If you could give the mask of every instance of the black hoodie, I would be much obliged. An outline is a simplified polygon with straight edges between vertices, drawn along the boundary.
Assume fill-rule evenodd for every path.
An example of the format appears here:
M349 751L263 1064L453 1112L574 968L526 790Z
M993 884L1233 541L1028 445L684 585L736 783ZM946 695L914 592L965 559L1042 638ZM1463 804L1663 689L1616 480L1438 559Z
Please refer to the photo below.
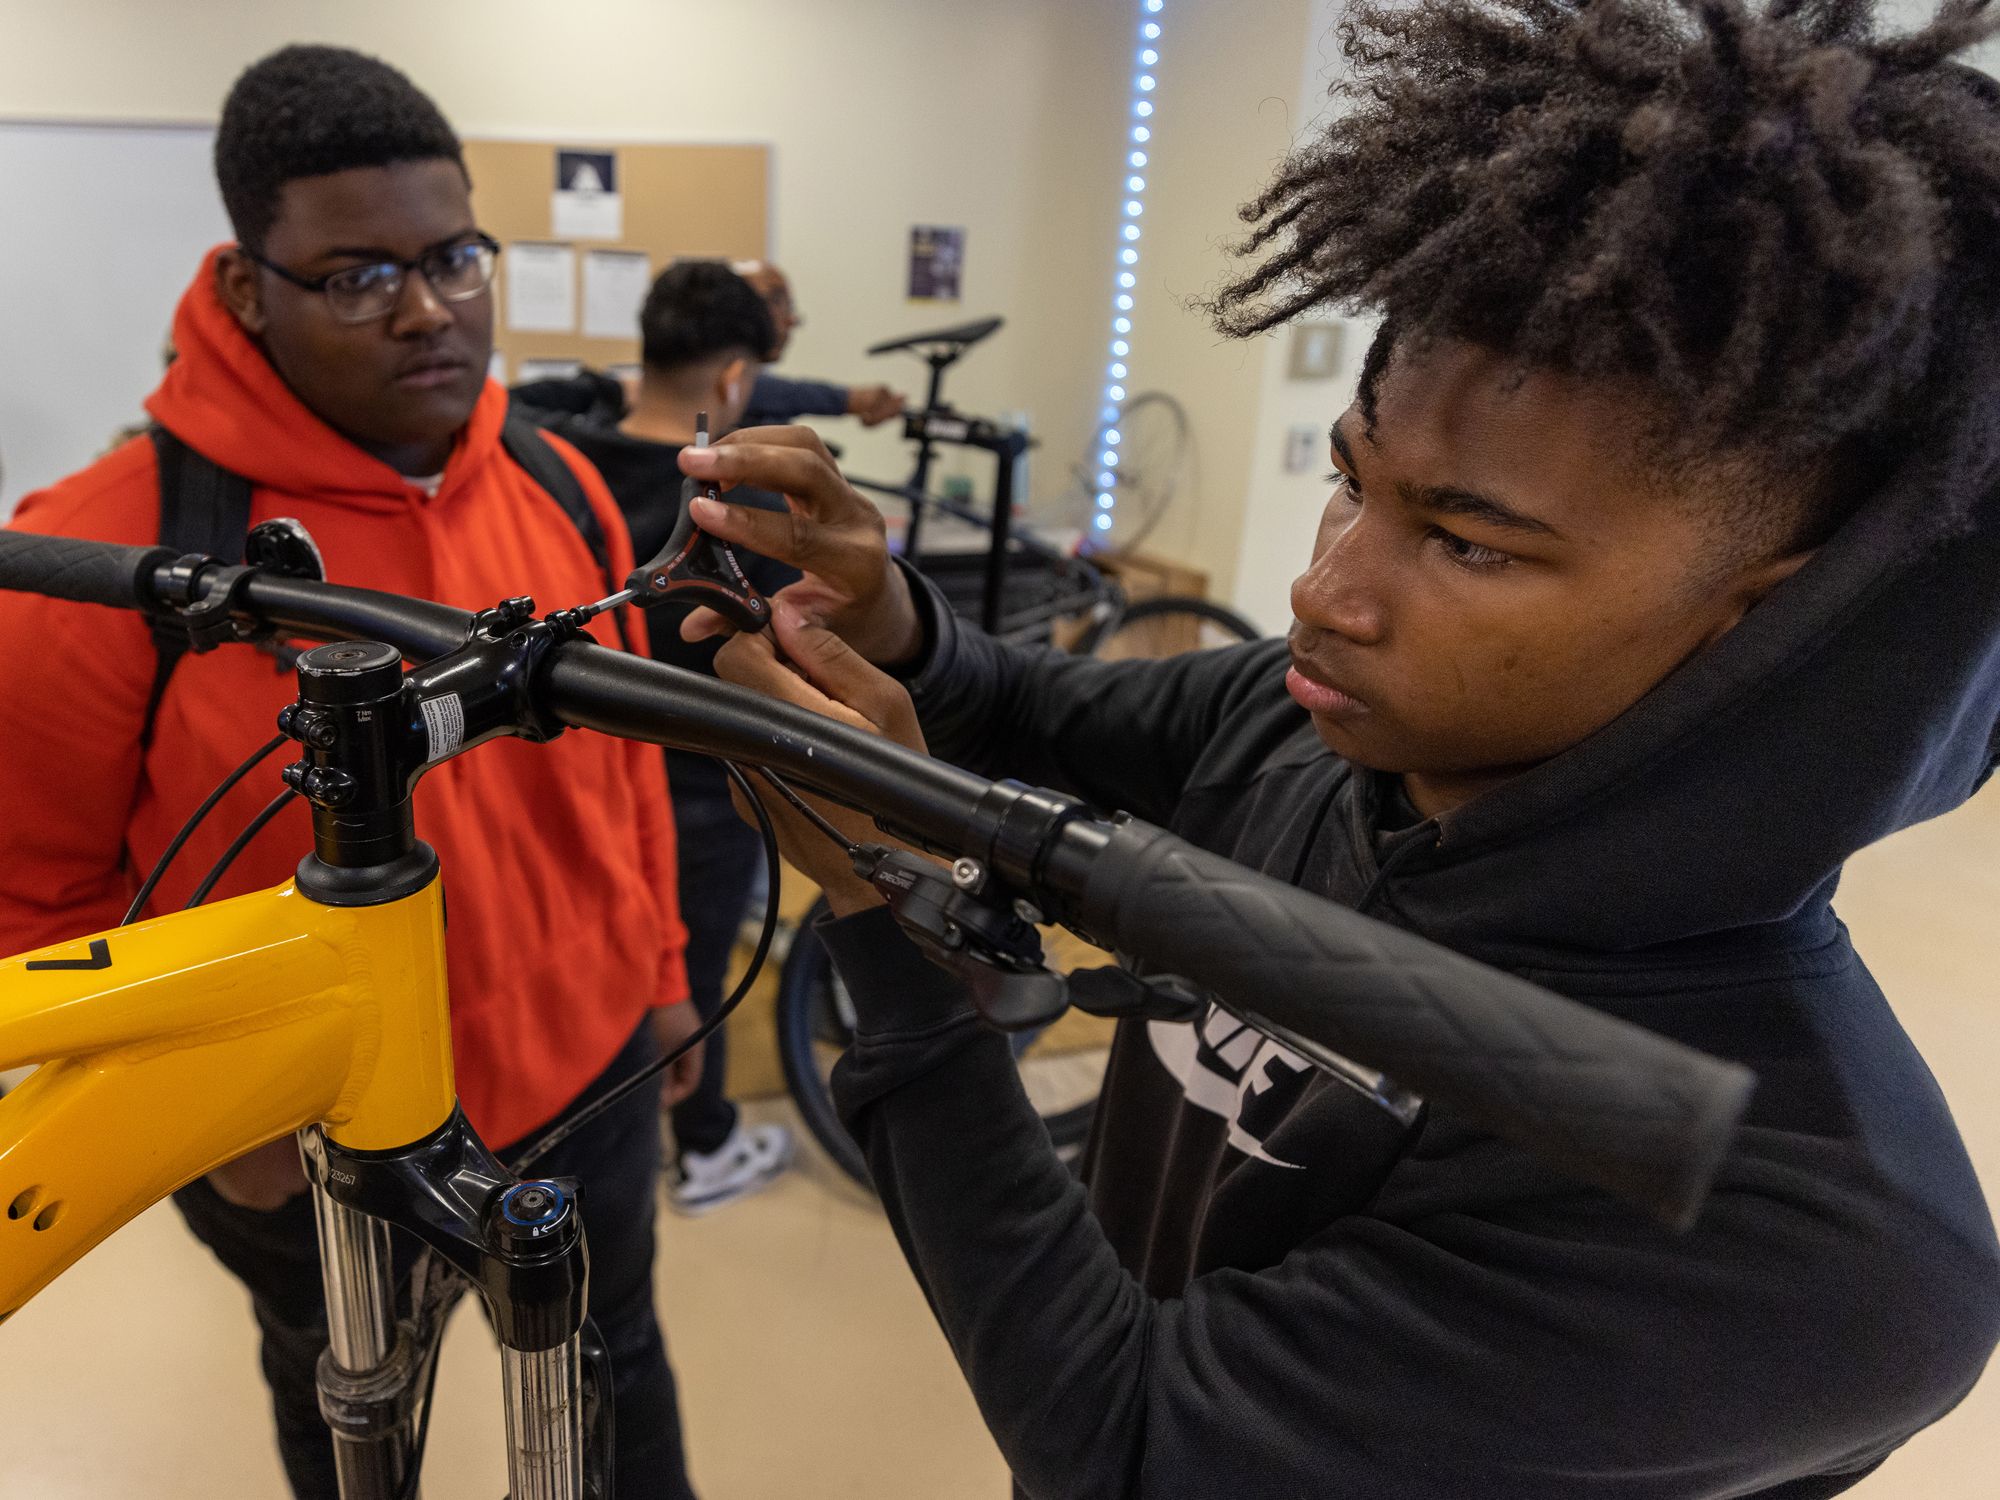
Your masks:
M925 964L878 911L825 928L860 1010L860 1035L835 1082L902 1243L1021 1489L1038 1500L1066 1497L1571 1497L1648 1500L1837 1494L1967 1393L2000 1336L2000 1246L1945 1102L1829 906L1844 858L1885 834L1958 806L1992 771L2000 743L2000 504L1990 498L1945 541L1933 497L1965 473L1913 478L1869 507L1721 641L1584 744L1437 820L1416 821L1389 783L1334 757L1284 691L1285 647L1275 642L1159 663L1097 663L1004 647L968 631L926 594L928 658L911 683L934 754L1125 807L1214 850L1757 1071L1759 1088L1699 1223L1678 1237L1434 1104L1408 1125L1353 1088L1215 1015L1198 1028L1126 1023L1114 1048L1085 1193L1051 1152L1000 1038L981 1030L955 983Z

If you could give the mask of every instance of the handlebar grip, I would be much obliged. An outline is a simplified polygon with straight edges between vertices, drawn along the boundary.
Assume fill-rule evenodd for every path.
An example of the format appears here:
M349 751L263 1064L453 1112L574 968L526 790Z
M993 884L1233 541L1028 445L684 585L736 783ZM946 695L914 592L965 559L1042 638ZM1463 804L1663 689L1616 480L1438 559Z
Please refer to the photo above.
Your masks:
M1083 926L1104 941L1143 949L1149 967L1199 982L1248 1023L1268 1022L1390 1077L1398 1084L1457 1109L1491 1132L1539 1155L1561 1171L1632 1201L1675 1229L1693 1223L1754 1086L1754 1074L1368 917L1260 875L1141 822L1122 824L1093 862L1077 913Z
M28 592L55 598L128 609L145 609L153 604L150 582L156 567L176 559L171 548L120 545L45 534L0 529L0 590Z

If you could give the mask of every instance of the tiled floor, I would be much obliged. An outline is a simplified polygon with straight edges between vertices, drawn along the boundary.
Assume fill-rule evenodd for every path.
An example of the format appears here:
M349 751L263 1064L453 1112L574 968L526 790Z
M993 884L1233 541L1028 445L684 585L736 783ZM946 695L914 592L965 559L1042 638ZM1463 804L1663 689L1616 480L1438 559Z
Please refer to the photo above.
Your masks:
M701 1221L664 1218L660 1297L683 1387L695 1473L707 1499L1001 1500L1006 1475L884 1224L869 1202L812 1161L762 1196ZM205 1500L282 1495L242 1299L164 1206L143 1216L20 1313L0 1336L0 1496L10 1500ZM1986 1182L2000 1188L2000 989L2000 792L1948 820L1903 836L1855 861L1838 906L1953 1100ZM491 1500L503 1491L497 1364L481 1320L462 1311L448 1343L426 1487L430 1500ZM1985 1500L1995 1492L2000 1376L1992 1376L1955 1415L1920 1437L1854 1493L1866 1500Z

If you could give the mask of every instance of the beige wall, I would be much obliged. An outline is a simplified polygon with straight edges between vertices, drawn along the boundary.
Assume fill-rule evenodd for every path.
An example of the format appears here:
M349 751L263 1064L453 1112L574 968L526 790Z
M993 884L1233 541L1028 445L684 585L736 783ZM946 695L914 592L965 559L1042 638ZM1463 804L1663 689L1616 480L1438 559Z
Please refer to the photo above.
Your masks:
M1292 333L1290 328L1258 341L1259 394L1255 421L1248 432L1240 526L1243 538L1232 579L1219 580L1215 590L1271 634L1290 625L1289 586L1304 565L1329 488L1323 476L1330 465L1323 438L1316 442L1313 462L1303 472L1286 472L1285 457L1289 430L1305 426L1323 434L1350 401L1373 325L1371 320L1341 319L1339 370L1329 379L1295 380L1289 374ZM1301 134L1331 106L1327 93L1341 66L1333 31L1343 5L1340 0L1314 0L1306 24L1299 84Z
M1309 0L1259 0L1255 3L1171 5L1163 12L1151 167L1128 388L1166 390L1186 406L1195 436L1197 467L1146 549L1208 571L1212 596L1229 597L1241 549L1263 545L1242 531L1252 444L1261 394L1263 354L1258 344L1225 341L1189 302L1215 289L1232 264L1226 246L1241 231L1235 209L1257 192L1287 150L1302 119L1300 59L1307 32Z

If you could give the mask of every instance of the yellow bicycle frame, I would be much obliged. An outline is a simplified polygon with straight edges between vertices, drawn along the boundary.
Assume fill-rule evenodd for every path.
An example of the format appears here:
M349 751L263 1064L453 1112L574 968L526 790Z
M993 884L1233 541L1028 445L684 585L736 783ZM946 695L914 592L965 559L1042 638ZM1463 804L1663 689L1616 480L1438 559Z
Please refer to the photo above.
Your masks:
M410 1145L445 1123L455 1104L445 965L441 884L434 880L417 894L373 907L336 907L313 902L291 884L0 961L0 1070L39 1064L18 1090L0 1099L0 1322L116 1229L174 1190L254 1147L317 1122L343 1147L371 1152Z

